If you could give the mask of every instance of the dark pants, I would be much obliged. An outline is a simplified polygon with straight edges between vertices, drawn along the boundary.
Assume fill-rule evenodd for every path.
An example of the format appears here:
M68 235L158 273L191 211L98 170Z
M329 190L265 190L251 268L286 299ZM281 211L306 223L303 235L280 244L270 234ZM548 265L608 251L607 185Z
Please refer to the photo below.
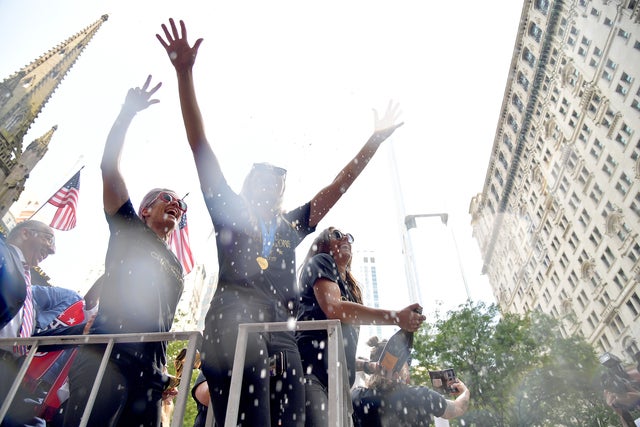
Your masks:
M33 390L28 390L25 386L23 381L15 395L8 412L0 425L3 427L42 427L46 426L46 421L42 418L34 416L39 412L40 406L47 392L39 389ZM0 350L0 402L4 402L12 385L25 358L21 357L16 358L11 351Z
M305 425L308 427L328 427L328 391L326 386L313 374L305 375L306 416L306 421Z
M158 427L160 423L160 415L161 399L163 387L146 374L148 369L135 362L115 363L113 355L107 366L88 424L93 427L139 426L150 427ZM64 421L64 426L75 427L79 425L91 391L102 357L104 346L86 346L80 350L71 368L69 375L70 397L67 403Z
M302 366L293 333L249 333L237 423L242 426L291 426L302 427L304 423L304 391ZM274 304L268 301L261 301L246 295L233 295L229 298L216 294L208 314L204 332L204 339L202 353L202 370L207 379L217 425L224 425L225 420L239 323L286 321L286 315L277 315ZM280 351L286 353L287 364L284 373L279 376L270 376L267 357Z

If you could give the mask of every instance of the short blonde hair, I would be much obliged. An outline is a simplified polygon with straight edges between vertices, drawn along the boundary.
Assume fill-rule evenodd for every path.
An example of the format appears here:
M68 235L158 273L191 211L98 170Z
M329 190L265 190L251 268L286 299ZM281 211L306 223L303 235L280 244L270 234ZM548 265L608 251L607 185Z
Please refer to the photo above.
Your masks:
M154 188L147 193L143 198L138 210L138 216L142 219L142 210L148 207L153 203L160 193L165 192L176 194L175 191L165 188Z

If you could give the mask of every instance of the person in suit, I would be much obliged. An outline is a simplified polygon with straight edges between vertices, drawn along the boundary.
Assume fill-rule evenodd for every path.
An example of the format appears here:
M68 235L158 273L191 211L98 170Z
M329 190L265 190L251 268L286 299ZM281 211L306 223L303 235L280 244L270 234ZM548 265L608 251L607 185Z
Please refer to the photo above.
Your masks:
M27 220L16 225L9 233L6 240L0 239L0 318L0 338L29 337L35 332L36 319L31 287L30 271L48 256L55 253L55 237L52 229L44 223L34 220ZM20 366L26 348L16 346L0 347L0 400L4 400L10 388Z

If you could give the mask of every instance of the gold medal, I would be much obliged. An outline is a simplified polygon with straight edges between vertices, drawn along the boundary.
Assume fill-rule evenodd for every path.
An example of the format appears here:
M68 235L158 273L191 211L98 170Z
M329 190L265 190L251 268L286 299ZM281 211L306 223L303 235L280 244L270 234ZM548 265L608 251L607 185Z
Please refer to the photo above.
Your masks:
M266 270L268 267L268 263L267 259L261 256L260 256L256 258L256 260L259 266L262 270Z

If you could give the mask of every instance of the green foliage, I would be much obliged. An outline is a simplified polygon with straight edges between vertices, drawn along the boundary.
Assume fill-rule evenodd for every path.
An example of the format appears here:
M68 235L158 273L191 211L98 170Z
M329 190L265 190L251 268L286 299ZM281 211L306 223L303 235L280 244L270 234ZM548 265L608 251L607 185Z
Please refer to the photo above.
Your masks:
M592 347L580 337L563 338L554 319L539 312L532 312L525 316L500 313L496 305L468 302L443 317L437 314L434 322L423 325L414 340L414 367L411 377L416 384L430 385L427 369L455 368L457 375L469 388L471 395L471 405L465 416L451 421L452 425L476 426L597 426L616 425L618 421L614 413L605 405L599 381L601 370L598 359Z

